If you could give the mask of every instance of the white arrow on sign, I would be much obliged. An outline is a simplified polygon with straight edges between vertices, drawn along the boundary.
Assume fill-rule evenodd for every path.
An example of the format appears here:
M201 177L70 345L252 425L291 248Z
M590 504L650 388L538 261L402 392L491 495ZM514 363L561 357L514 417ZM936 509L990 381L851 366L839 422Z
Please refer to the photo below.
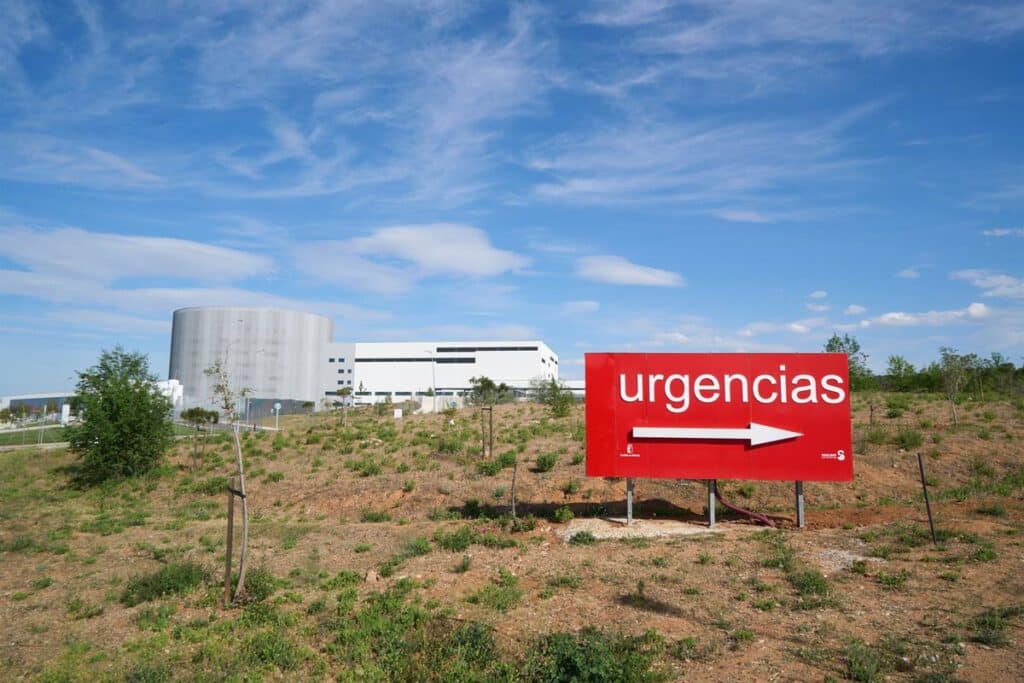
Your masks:
M664 439L738 440L747 441L753 446L767 444L802 436L802 433L777 428L752 422L748 428L690 428L668 427L632 427L633 438Z

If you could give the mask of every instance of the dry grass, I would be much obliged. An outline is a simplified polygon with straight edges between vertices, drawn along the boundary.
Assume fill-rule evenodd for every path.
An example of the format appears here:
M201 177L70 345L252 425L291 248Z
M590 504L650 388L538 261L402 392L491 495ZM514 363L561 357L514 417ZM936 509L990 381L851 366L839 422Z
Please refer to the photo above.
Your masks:
M203 565L214 578L223 573L225 495L220 488L231 467L226 443L211 443L199 468L192 472L187 443L153 476L91 491L68 488L68 453L28 449L0 454L0 678L212 680L248 671L272 678L330 679L351 676L358 647L338 644L339 628L358 632L364 614L410 620L402 638L437 638L437 628L484 648L482 632L458 629L479 622L492 627L496 652L472 663L525 662L538 634L577 631L589 626L629 635L655 629L662 639L643 645L668 677L692 680L853 677L872 672L898 680L1008 680L1024 667L1020 612L1024 583L1019 570L1024 516L1020 413L1007 402L966 407L963 427L949 430L942 401L913 396L901 416L867 425L869 399L885 407L885 397L854 396L856 481L849 484L807 484L809 530L765 532L742 522L725 523L722 537L566 543L556 536L555 510L568 509L575 518L624 512L624 482L586 479L581 458L581 406L565 419L549 420L540 406L520 404L497 407L495 457L519 459L519 511L537 520L514 532L506 519L512 469L479 466L478 418L464 410L451 428L441 416L411 416L398 421L351 411L343 428L338 417L288 418L281 438L249 436L246 447L253 517L251 540L262 602L221 610L216 580L174 583L174 590L131 608L121 601L127 587L170 567ZM637 484L638 516L700 521L704 484L644 480ZM721 482L725 496L783 520L791 517L791 484ZM923 514L915 455L899 446L916 443L920 434L942 534L940 547L932 547ZM359 659L369 680L378 662Z

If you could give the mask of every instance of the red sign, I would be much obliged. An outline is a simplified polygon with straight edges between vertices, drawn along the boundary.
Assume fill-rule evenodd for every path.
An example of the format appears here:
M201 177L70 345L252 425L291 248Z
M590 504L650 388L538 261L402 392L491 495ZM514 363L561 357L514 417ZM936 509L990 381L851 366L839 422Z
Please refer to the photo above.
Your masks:
M680 354L586 353L586 400L587 476L607 477L819 481L850 481L853 477L848 369L846 354Z

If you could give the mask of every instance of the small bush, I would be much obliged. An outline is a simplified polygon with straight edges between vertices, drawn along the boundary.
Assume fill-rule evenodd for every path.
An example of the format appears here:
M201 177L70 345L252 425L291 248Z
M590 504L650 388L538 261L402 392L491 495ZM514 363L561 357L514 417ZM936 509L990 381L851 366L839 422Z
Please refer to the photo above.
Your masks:
M571 495L577 493L580 489L580 484L578 480L573 479L566 482L562 485L561 490L566 496Z
M558 458L558 454L554 452L550 452L538 456L535 463L535 468L537 472L547 472L553 469L557 462Z
M566 523L570 521L574 518L574 514L570 508L566 506L563 506L556 509L553 516L555 522L562 523Z
M569 539L569 543L572 545L592 545L597 543L597 538L590 532L585 530L574 533Z
M581 682L614 681L654 681L665 680L665 675L653 669L655 661L665 650L663 638L652 630L640 636L624 636L605 633L593 628L587 628L577 633L554 633L540 637L535 643L523 668L523 679L535 681L577 681Z
M271 666L284 671L291 671L297 668L305 658L303 651L278 631L260 631L246 638L242 647L243 658L252 666L263 667Z
M250 602L260 602L272 596L278 586L278 580L269 570L264 567L255 567L247 571L244 588L245 595Z
M921 433L917 431L908 429L898 430L895 436L893 443L903 450L913 450L921 447L923 443L923 437Z
M793 572L787 575L787 579L800 595L805 596L818 596L827 595L829 591L829 586L827 580L819 571L811 569L801 571Z
M385 511L377 511L369 509L366 509L361 512L361 521L367 523L378 523L390 521L391 517L389 513Z
M847 645L844 652L847 668L847 677L851 680L861 683L873 683L882 679L882 664L878 654L875 650L861 641L855 640Z
M467 598L468 602L481 605L502 612L506 612L517 604L523 595L522 591L518 586L518 578L503 568L500 568L498 579L490 584L485 586Z
M909 577L909 572L904 569L895 574L888 574L884 572L880 572L878 576L879 583L884 587L890 590L898 590L902 588Z
M169 564L150 574L132 577L129 581L120 598L121 603L129 607L160 598L168 595L184 593L205 582L208 576L206 569L198 563L185 561Z
M453 532L445 532L440 529L436 530L433 538L434 542L441 548L450 552L464 552L476 539L476 535L474 530L469 525L465 525Z

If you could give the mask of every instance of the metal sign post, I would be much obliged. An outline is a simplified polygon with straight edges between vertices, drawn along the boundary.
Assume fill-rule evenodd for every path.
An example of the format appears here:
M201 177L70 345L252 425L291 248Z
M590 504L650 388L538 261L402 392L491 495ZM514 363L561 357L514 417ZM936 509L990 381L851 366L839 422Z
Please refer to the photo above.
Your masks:
M709 528L714 528L716 521L716 503L717 481L713 479L708 481L708 524Z
M795 497L796 501L797 523L798 528L802 529L805 528L805 508L803 482L801 481L795 481Z
M627 513L626 522L627 526L631 526L633 519L634 484L634 478L626 478L626 495Z

